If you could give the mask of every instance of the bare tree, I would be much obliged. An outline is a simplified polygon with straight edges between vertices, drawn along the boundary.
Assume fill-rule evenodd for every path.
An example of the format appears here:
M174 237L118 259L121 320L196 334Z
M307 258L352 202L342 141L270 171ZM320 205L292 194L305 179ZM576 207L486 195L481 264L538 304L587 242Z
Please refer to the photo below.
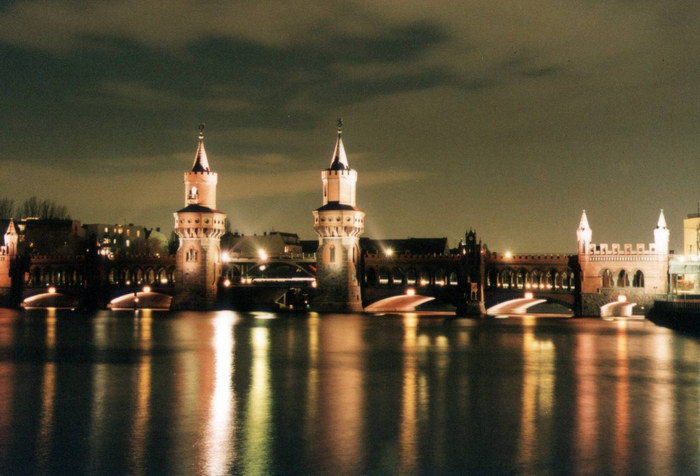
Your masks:
M70 214L69 214L66 206L56 204L53 200L45 199L41 200L34 196L33 196L23 202L23 203L18 210L20 217L33 217L41 219L70 219Z
M14 217L14 200L7 198L0 198L0 219L9 219Z

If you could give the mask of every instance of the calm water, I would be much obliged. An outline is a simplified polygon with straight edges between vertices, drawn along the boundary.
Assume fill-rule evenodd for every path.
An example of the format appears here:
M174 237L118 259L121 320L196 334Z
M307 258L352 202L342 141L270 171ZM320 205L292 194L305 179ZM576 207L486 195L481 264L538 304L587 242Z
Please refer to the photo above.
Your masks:
M641 321L619 322L542 318L456 320L412 314L387 316L238 314L231 312L192 313L100 312L93 315L58 311L20 312L0 309L0 474L525 474L698 474L700 470L700 341Z

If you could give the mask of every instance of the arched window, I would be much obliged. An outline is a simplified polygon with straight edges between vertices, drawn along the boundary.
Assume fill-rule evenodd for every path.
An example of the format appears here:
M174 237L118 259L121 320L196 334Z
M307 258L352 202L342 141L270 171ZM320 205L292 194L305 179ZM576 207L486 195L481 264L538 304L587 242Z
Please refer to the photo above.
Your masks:
M635 287L643 288L644 286L644 276L643 271L639 270L634 274L632 286Z
M602 287L605 288L613 287L613 282L612 273L609 269L605 269L602 273Z
M333 245L332 244L329 248L329 262L334 263L336 260L336 255L335 246Z
M618 275L617 286L618 287L628 287L630 286L629 277L626 271L625 270L621 270Z
M189 199L197 199L198 197L198 190L196 186L192 186L189 192Z

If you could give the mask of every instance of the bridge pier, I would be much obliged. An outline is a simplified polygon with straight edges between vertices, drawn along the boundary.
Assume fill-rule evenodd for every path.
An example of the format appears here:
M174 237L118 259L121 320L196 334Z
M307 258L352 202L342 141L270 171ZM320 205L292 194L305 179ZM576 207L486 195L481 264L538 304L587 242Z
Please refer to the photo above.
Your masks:
M485 306L483 301L471 300L463 300L458 303L456 311L456 315L459 317L483 317L486 315L486 311Z

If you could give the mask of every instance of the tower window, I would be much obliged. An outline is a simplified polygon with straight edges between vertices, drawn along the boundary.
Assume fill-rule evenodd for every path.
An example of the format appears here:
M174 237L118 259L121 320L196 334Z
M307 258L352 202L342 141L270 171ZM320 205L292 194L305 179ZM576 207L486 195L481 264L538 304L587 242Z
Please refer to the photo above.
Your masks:
M331 245L329 251L329 256L330 254L329 261L332 263L336 262L335 261L336 256L335 250L335 246Z
M190 190L188 199L197 199L198 197L198 190L196 186L193 186Z

